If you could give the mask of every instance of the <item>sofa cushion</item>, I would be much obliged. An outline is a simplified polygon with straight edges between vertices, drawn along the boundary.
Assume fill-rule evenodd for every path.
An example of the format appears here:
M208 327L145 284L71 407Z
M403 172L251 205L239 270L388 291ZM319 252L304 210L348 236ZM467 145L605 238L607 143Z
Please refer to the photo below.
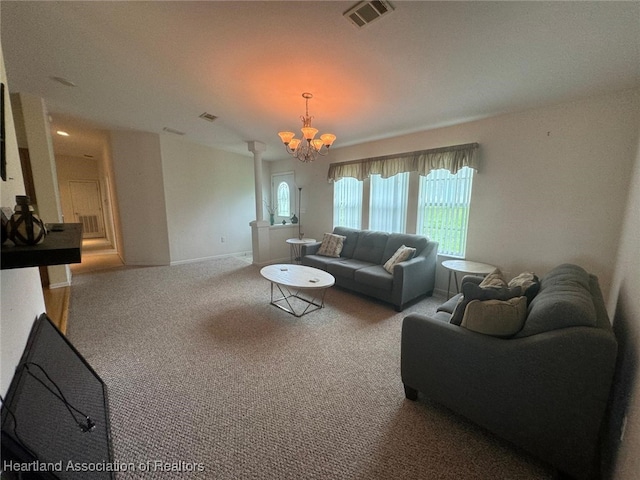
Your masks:
M343 249L341 255L342 257L351 258L353 257L354 250L355 250L359 234L361 230L338 226L334 228L333 233L336 234L341 235L346 237L343 243Z
M416 252L415 248L404 246L406 245L401 245L391 257L385 262L384 267L385 270L393 275L393 270L396 264L407 260L413 257Z
M523 337L558 329L576 326L596 326L596 311L592 299L589 283L589 274L584 270L576 265L564 264L555 268L542 279L540 290L529 306L527 319L523 328L516 336Z
M387 291L391 291L393 284L393 276L380 265L375 265L367 267L355 271L354 280L360 284Z
M354 253L352 258L378 265L382 265L383 263L382 259L385 248L389 238L390 234L384 232L370 231L361 231L359 235Z
M509 337L520 331L525 321L527 314L527 300L525 296L520 296L505 300L488 300L484 301L476 300L471 300L465 308L461 326L470 330L483 334L501 337Z
M455 295L450 298L444 303L437 307L437 312L444 312L449 314L453 313L458 302L463 296L462 293Z
M346 278L353 281L355 272L359 269L372 266L371 262L365 262L360 260L343 258L331 263L327 265L327 271L336 277Z
M343 247L343 243L346 237L344 236L331 233L325 233L323 237L322 243L317 253L318 255L332 257L340 257Z
M302 264L306 266L310 266L316 268L327 271L328 265L335 262L340 261L340 258L329 257L317 255L306 255L302 257Z
M402 245L416 249L416 254L418 254L424 250L428 243L428 239L424 236L412 234L405 234L395 233L390 235L384 250L381 263L382 264L386 263Z

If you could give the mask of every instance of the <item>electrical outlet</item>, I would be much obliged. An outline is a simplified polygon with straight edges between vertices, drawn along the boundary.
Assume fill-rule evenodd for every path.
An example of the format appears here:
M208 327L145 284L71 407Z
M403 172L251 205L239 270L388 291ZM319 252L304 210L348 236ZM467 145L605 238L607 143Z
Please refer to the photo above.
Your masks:
M622 422L620 436L620 442L622 442L624 438L626 429L627 421L627 415L625 415Z
M220 242L223 243L225 243L225 239L226 240L224 236L221 236L220 238Z

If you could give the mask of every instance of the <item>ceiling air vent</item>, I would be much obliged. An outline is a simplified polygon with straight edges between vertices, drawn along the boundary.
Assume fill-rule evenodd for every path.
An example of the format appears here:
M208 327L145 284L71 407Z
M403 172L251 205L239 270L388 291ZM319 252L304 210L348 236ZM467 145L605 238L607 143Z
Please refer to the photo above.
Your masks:
M363 1L357 4L344 13L344 16L352 23L358 27L361 28L384 15L393 11L393 7L388 2L379 0L375 0L373 1Z
M198 116L201 118L210 122L211 122L215 121L218 117L212 114L205 112Z
M185 135L185 132L182 132L178 130L173 129L169 127L165 127L164 126L163 131L174 134L179 135Z

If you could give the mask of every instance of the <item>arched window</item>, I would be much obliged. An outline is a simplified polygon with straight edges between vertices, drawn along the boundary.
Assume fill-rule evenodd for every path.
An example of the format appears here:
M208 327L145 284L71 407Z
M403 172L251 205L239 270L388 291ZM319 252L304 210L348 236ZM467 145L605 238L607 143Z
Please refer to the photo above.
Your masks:
M285 217L287 218L291 216L290 205L291 207L290 196L290 190L289 185L283 181L278 184L277 190L277 215L281 217Z

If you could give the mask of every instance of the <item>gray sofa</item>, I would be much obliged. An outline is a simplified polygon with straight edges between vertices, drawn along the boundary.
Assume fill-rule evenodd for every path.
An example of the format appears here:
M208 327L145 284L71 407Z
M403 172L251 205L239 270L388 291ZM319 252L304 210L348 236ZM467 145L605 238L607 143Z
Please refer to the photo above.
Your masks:
M389 233L340 227L335 227L333 233L345 237L343 249L339 258L317 255L321 242L303 245L301 251L301 264L325 270L335 277L336 285L392 303L397 311L402 311L407 303L422 296L432 294L435 283L437 248L438 244L421 235ZM384 263L403 245L417 249L412 259L396 264L392 275L383 268Z
M577 266L566 264L555 268L542 279L539 292L528 305L525 322L521 330L509 338L500 338L479 333L449 322L456 299L446 304L432 317L416 314L409 315L403 319L401 347L401 374L407 399L416 400L419 392L535 455L564 473L577 478L598 478L597 457L600 430L608 400L617 354L617 343L608 318L597 278Z

